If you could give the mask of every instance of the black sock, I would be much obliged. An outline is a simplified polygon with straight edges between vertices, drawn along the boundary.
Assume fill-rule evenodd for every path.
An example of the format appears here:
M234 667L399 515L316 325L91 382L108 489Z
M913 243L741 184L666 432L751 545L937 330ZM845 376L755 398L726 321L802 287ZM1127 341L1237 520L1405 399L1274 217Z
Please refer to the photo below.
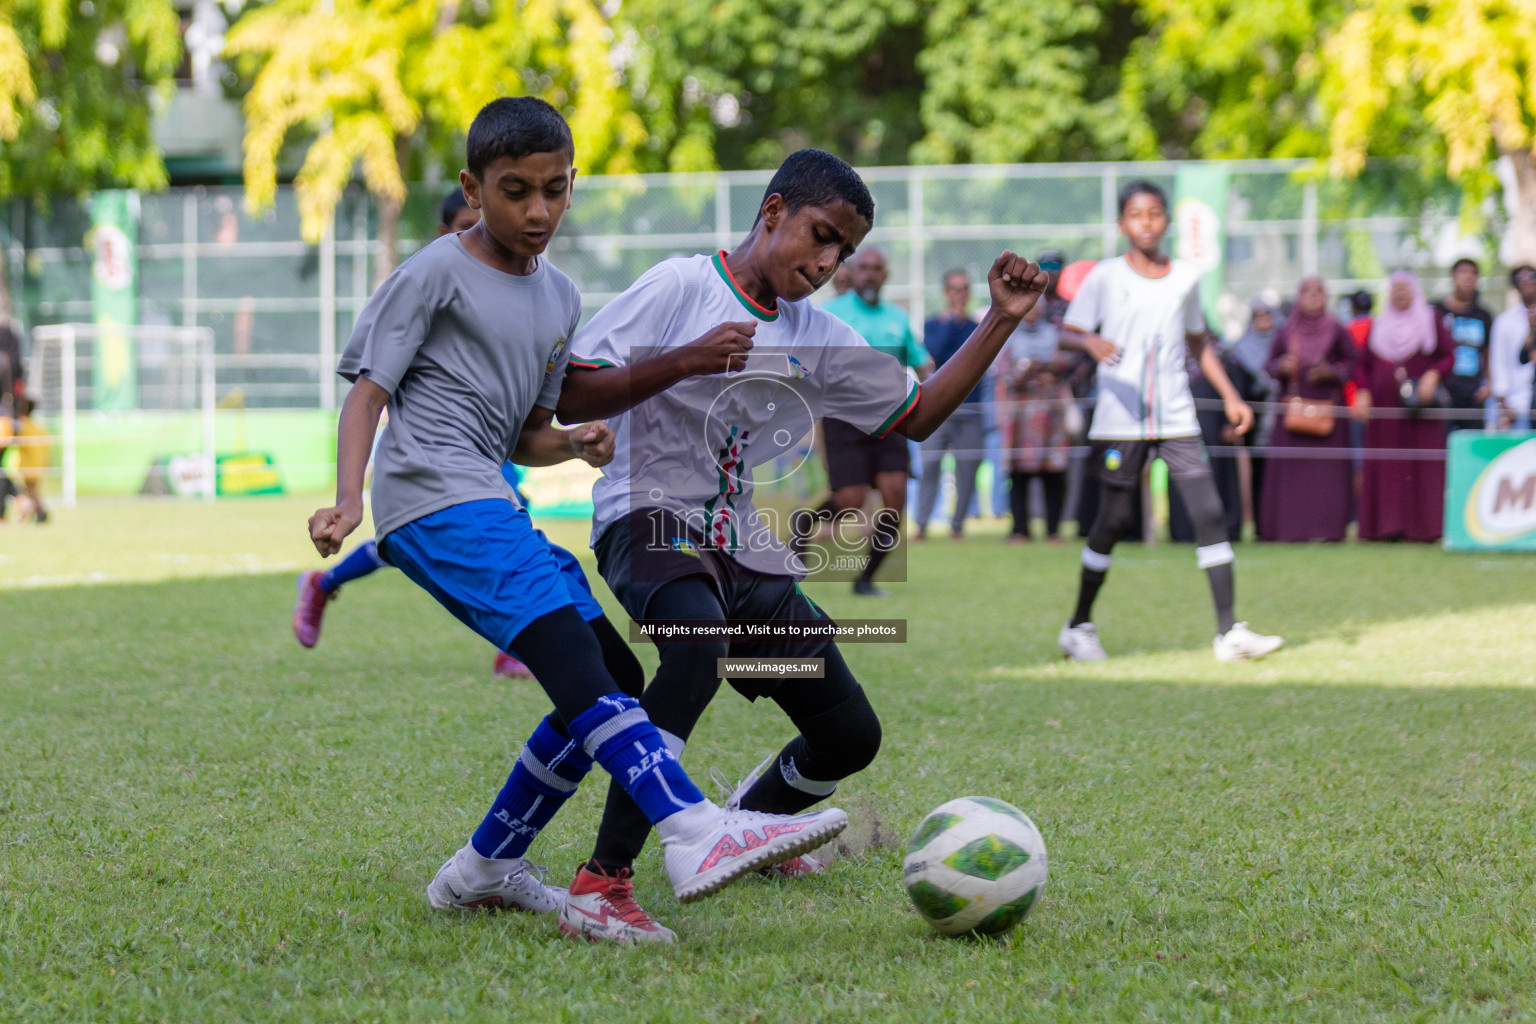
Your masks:
M861 583L870 583L887 555L896 547L900 539L900 514L883 508L876 512L871 540L871 553L865 568L857 580Z
M1207 572L1217 616L1218 634L1225 634L1234 624L1235 581L1232 562L1228 562L1208 568Z
M1072 628L1092 620L1092 608L1100 588L1106 578L1107 572L1083 567L1081 571L1081 577L1077 608L1070 623Z

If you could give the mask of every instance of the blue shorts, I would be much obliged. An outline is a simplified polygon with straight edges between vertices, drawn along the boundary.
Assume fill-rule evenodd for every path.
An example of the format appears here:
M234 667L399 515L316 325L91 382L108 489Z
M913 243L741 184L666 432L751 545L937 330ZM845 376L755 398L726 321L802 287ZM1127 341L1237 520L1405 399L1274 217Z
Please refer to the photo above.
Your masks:
M573 554L548 542L542 532L534 529L527 511L504 500L486 499L454 505L412 521L379 539L379 550L389 562L433 596L457 618L502 651L510 650L513 640L534 620L565 607L573 607L589 622L604 614Z

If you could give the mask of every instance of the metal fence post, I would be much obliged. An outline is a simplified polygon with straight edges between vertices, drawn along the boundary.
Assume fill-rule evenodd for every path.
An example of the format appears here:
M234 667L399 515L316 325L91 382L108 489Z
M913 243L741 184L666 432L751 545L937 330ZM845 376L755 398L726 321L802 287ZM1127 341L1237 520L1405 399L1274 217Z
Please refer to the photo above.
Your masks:
M62 460L63 486L63 506L70 508L75 507L77 492L76 423L77 408L76 365L76 336L72 326L66 325L61 333L62 410L63 414L62 431L63 456Z
M1118 177L1116 169L1112 166L1107 166L1102 170L1101 188L1101 259L1109 259L1115 257L1118 240L1118 216L1117 201Z
M335 218L333 210L324 229L319 246L319 400L321 409L330 410L335 408L336 390L333 376L328 370L335 364L336 338L336 273Z
M909 168L908 188L909 218L908 236L910 289L909 296L909 314L915 334L921 334L924 322L924 285L926 276L924 255L923 212L924 197L923 182L920 169Z
M205 502L215 501L219 474L216 447L216 377L214 332L206 330L194 331L190 340L196 347L201 357L200 363L203 449L208 471L204 480L203 495Z
M1319 266L1319 236L1318 195L1316 181L1309 181L1304 184L1302 218L1301 259L1303 274L1307 276L1317 275Z
M717 173L715 183L715 208L714 212L715 230L715 245L718 251L730 249L731 241L730 208L730 182L723 173Z

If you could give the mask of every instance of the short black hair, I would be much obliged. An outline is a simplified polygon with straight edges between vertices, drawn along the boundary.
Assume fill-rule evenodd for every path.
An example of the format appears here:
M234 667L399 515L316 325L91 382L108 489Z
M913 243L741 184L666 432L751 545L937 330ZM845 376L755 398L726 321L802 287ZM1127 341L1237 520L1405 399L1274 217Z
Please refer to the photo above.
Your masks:
M1476 272L1480 274L1481 270L1480 266L1477 261L1469 257L1463 257L1456 260L1451 266L1450 271L1453 274L1464 265L1469 266Z
M537 153L566 151L574 155L574 145L569 126L559 112L544 100L533 96L498 98L481 109L470 126L466 145L468 170L477 178L483 177L484 169L501 156L516 159Z
M1511 268L1510 273L1510 284L1512 288L1518 287L1516 278L1523 272L1529 271L1536 274L1536 268L1529 264L1520 264Z
M866 185L850 165L835 155L820 149L808 148L791 153L776 171L763 196L763 204L773 194L780 195L788 212L793 213L808 206L825 207L839 200L847 202L873 227L875 203Z
M941 284L947 284L950 279L958 275L966 280L969 285L969 274L965 269L957 267L949 270L944 273L941 278Z
M1351 307L1354 314L1363 316L1370 313L1373 308L1375 299L1373 295L1367 290L1358 290L1350 296Z
M1123 217L1126 207L1132 198L1141 194L1151 195L1159 201L1166 212L1169 208L1168 198L1164 189L1149 180L1143 179L1138 179L1130 182L1120 190L1118 198L1118 214Z
M443 227L450 227L459 210L467 208L469 204L463 194L462 189L455 189L444 198L440 207L440 222Z

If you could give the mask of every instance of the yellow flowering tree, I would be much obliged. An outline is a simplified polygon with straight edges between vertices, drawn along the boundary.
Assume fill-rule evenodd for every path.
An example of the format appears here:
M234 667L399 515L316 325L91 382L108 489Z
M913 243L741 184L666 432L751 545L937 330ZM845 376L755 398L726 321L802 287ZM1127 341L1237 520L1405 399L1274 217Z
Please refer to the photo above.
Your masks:
M1516 258L1536 262L1536 4L1529 0L1361 0L1326 45L1320 97L1329 120L1330 163L1337 174L1357 175L1368 156L1412 153L1443 167L1476 198L1492 186L1491 167L1496 157L1508 157L1515 175L1517 211L1510 231Z
M647 154L666 147L672 140L654 138L635 110L635 89L627 86L626 71L637 58L631 40L595 0L491 0L471 5L449 0L274 0L241 17L229 32L227 53L252 82L243 104L246 123L244 175L249 209L259 211L274 201L280 159L286 146L303 146L302 164L295 179L304 238L317 242L356 170L380 207L381 279L393 268L402 205L413 157L434 150L457 167L463 134L483 104L504 95L537 95L550 102L570 120L582 169L594 173L619 173L644 169Z

